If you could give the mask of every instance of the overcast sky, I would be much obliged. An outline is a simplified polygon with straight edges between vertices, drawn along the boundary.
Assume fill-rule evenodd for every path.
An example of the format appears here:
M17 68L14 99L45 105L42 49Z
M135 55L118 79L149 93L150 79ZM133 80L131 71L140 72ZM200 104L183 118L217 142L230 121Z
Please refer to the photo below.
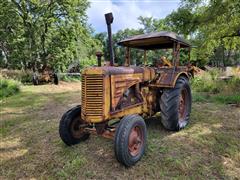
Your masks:
M142 26L138 22L137 18L140 16L148 17L152 16L156 18L163 18L169 14L174 10L176 10L180 3L180 0L90 0L91 6L87 12L88 17L89 17L88 21L95 30L97 32L101 32L106 31L106 25L104 15L105 13L112 12L114 17L114 21L112 27L114 32L115 32L121 29L130 28L138 28Z

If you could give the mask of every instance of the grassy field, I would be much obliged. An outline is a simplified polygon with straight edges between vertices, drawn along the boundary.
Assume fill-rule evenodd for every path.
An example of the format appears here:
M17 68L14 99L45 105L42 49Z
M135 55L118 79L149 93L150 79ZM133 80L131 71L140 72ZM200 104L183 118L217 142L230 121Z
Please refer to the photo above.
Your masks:
M141 161L135 166L131 168L126 168L118 163L114 156L113 145L113 141L108 139L91 135L89 140L78 145L70 147L65 146L59 137L58 130L59 120L64 112L80 102L80 87L79 83L62 83L58 86L53 85L31 86L24 86L19 94L8 98L1 101L0 123L1 127L0 155L1 163L0 179L17 179L21 178L52 179L175 179L240 179L240 108L234 106L208 102L194 102L192 112L191 121L188 127L182 131L178 132L171 132L164 130L158 119L146 120L148 127L148 145L147 152Z

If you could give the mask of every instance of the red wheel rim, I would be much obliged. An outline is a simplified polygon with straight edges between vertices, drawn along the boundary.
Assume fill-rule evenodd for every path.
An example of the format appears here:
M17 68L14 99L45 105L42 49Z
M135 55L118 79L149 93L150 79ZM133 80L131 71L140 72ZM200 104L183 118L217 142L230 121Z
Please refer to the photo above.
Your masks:
M187 93L186 89L182 89L180 94L179 101L179 106L178 111L179 117L179 121L183 121L185 120L186 112L186 106L187 100L186 102Z
M135 156L139 154L141 150L143 143L143 135L140 127L136 126L131 130L129 137L128 145L129 153L133 156Z
M79 120L78 118L75 118L71 124L70 128L72 136L75 138L81 138L84 133L84 128L81 128L80 125L82 124Z

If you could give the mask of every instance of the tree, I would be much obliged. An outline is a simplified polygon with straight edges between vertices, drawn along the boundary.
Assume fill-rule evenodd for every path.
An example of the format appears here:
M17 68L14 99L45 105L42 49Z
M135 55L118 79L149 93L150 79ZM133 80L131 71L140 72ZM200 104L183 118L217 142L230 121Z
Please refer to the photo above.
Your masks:
M92 52L98 46L99 42L96 42L91 36L91 29L88 27L87 22L86 10L90 4L85 0L74 0L70 1L66 0L5 0L0 1L0 31L1 33L0 48L6 58L8 67L13 68L23 68L25 69L30 68L34 70L44 69L47 65L58 69L64 70L68 64L81 58L90 57Z
M216 59L213 61L220 61L216 64L225 66L230 57L232 51L237 54L240 44L240 38L232 35L237 33L240 28L239 24L240 20L240 2L237 0L229 0L225 1L221 0L212 0L208 1L200 0L183 0L180 8L176 11L170 14L166 19L168 19L168 25L172 27L177 32L186 36L190 35L193 43L197 46L197 49L194 49L192 55L192 60L202 62L203 65L209 61L207 60ZM219 53L218 48L222 48L222 58L218 59L221 57L215 53ZM216 56L216 58L212 58L212 56ZM227 55L225 58L225 54Z

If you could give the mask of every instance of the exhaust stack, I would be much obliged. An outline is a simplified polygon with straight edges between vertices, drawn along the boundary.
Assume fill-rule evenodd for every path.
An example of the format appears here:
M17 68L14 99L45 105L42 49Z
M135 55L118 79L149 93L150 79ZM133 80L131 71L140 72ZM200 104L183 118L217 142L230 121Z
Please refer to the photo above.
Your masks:
M110 55L110 66L113 66L114 64L114 56L113 47L112 38L111 25L113 22L113 14L111 13L107 13L106 15L105 13L106 25L107 23L108 37L108 43Z

